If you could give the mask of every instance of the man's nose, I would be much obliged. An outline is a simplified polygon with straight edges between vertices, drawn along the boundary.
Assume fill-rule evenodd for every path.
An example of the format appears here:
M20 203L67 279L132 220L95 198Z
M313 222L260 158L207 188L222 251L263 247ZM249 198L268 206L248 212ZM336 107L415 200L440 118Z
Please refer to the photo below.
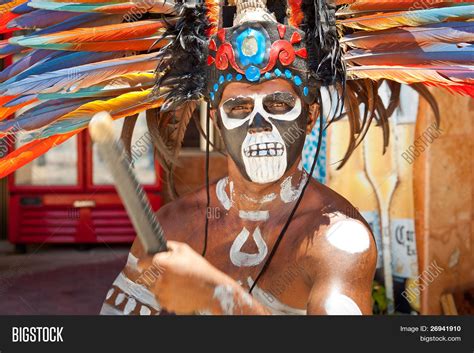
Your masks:
M257 113L248 128L248 133L252 134L260 132L268 132L272 131L272 126L263 116L258 113Z

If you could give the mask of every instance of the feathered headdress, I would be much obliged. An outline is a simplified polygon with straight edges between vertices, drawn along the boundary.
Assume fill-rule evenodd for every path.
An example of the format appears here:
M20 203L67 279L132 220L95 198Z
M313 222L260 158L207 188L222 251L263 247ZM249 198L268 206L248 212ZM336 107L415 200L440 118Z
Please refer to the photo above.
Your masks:
M254 82L279 77L289 80L307 102L317 98L321 88L330 86L345 103L344 113L349 116L352 137L346 158L362 139L373 120L382 125L386 144L388 140L387 120L397 105L400 84L410 84L434 104L426 86L444 87L453 92L474 96L473 79L474 5L465 0L436 0L425 3L413 0L390 1L380 0L339 0L335 1L311 0L274 1L267 6L263 0L236 0L237 13L233 25L224 29L219 1L121 0L3 0L0 5L0 33L7 34L27 30L29 34L0 41L0 58L22 53L23 57L0 73L0 138L9 138L20 130L31 132L31 141L6 155L0 157L0 177L7 175L85 128L94 113L107 109L115 119L126 118L123 138L129 142L137 113L154 108L154 114L148 114L148 124L162 165L172 171L186 129L199 100L206 99L214 106L226 84L240 79ZM392 93L392 99L386 107L376 93L382 81L386 81ZM25 106L26 111L12 119L13 114Z

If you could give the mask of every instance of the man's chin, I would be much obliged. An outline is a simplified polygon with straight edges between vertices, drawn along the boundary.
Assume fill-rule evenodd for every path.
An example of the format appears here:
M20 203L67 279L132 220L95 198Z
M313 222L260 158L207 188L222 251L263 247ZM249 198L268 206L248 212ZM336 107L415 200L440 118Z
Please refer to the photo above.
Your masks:
M270 156L268 157L256 157L244 158L244 163L246 171L248 176L251 181L260 184L265 184L272 183L281 179L285 172L287 167L287 163L286 156Z

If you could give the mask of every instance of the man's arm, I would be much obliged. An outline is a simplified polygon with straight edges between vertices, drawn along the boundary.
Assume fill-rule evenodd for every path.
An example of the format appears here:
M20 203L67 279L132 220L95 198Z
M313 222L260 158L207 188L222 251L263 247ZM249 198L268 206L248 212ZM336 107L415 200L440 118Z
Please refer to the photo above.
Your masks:
M117 277L113 283L107 294L100 313L102 315L156 315L161 312L161 308L154 295L151 291L147 289L147 283L151 284L155 277L159 276L159 272L151 270L141 273L138 268L137 264L139 258L143 256L142 249L137 237L133 244L127 260L127 264Z
M362 222L342 216L337 216L332 218L328 227L316 233L310 255L307 259L310 263L305 266L312 281L312 287L308 303L307 310L309 315L372 315L372 307L371 289L376 266L376 246L372 234Z

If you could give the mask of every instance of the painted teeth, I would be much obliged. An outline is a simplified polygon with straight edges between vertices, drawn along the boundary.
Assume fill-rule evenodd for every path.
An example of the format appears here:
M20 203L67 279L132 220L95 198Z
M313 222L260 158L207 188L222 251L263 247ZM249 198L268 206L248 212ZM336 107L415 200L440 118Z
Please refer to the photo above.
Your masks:
M273 143L262 143L254 144L246 148L244 151L246 157L253 157L276 156L282 156L284 151L284 145L278 142Z

